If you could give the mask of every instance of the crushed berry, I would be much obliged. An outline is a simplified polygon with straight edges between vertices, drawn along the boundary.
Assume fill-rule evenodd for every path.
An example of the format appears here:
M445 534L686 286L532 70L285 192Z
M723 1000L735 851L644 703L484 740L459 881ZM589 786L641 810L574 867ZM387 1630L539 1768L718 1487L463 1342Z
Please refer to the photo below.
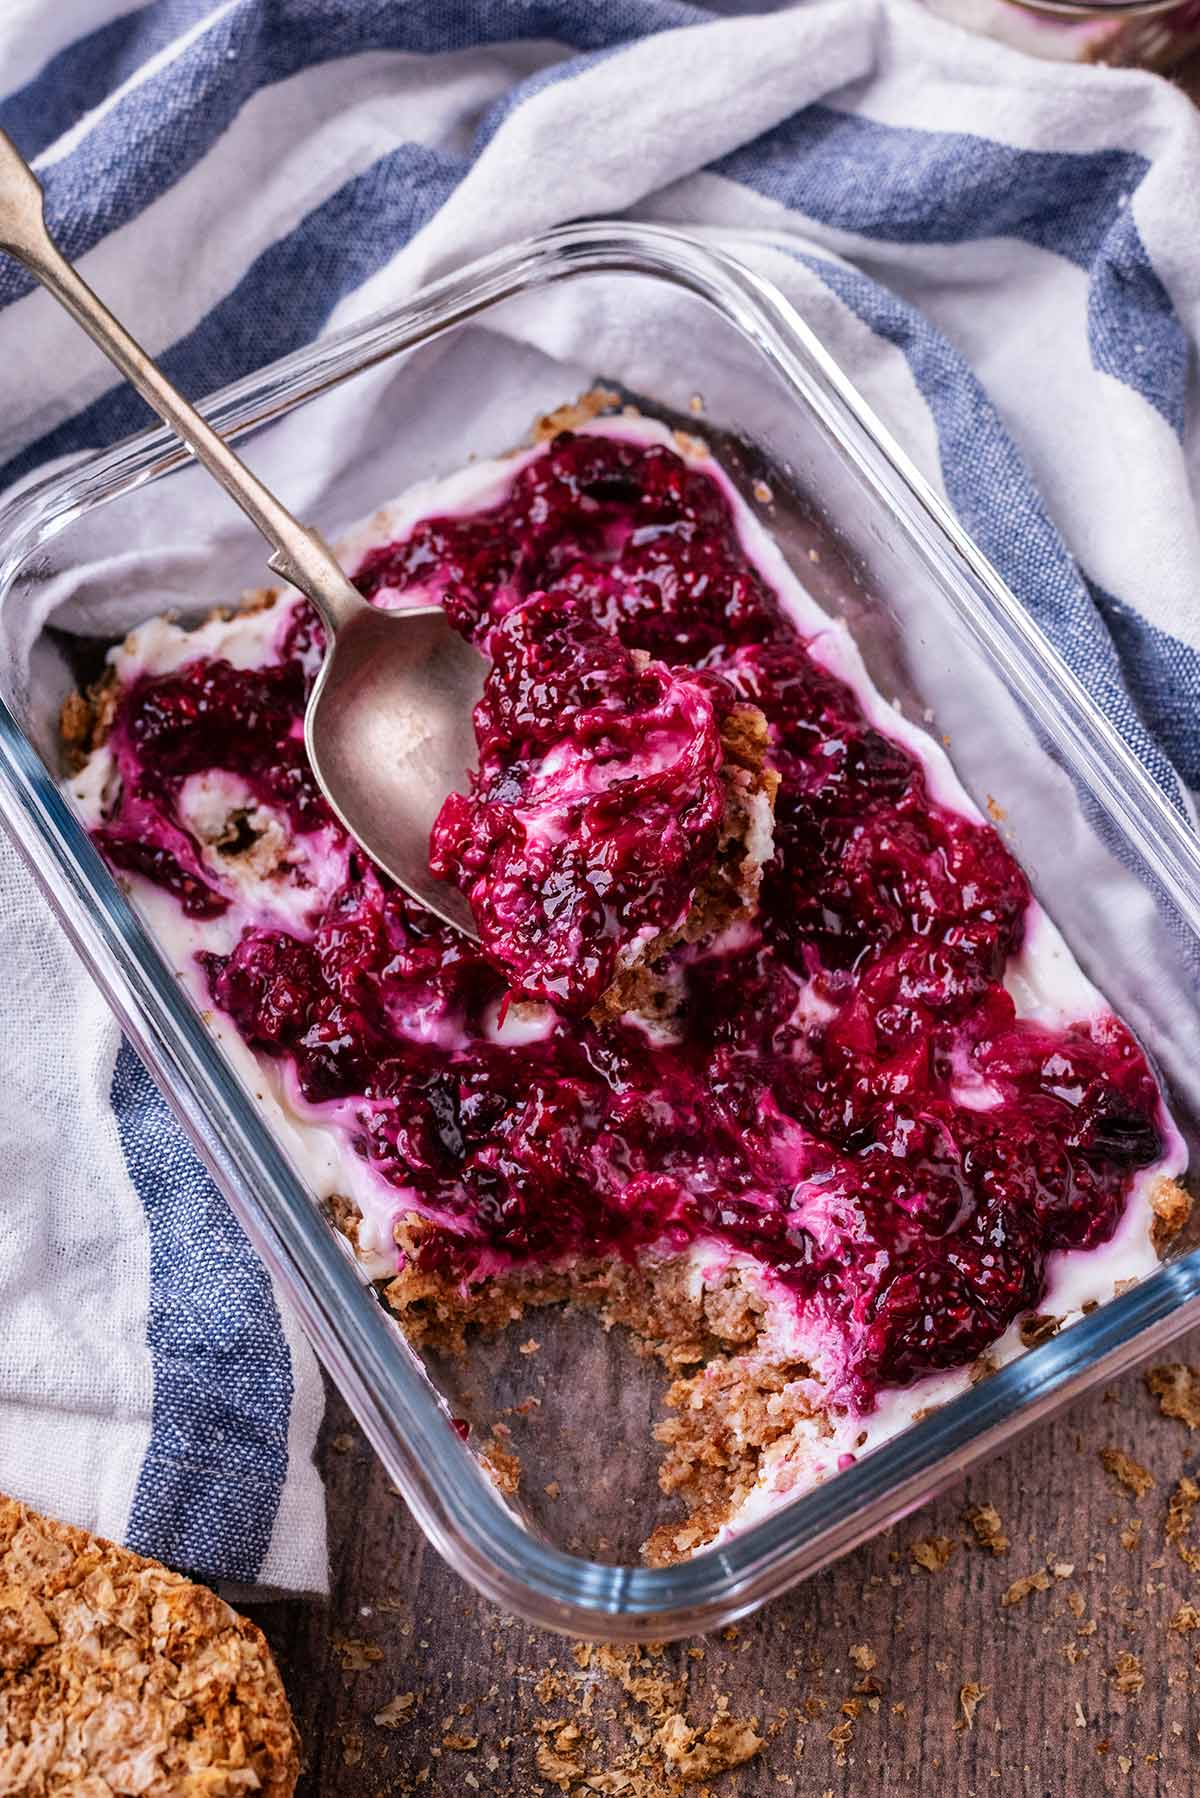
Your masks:
M139 875L175 895L187 917L199 919L220 916L228 909L228 900L205 881L198 872L189 871L175 854L163 844L125 835L113 830L100 830L95 833L95 840L106 857L118 868Z
M704 676L695 687L717 713L730 692L767 714L778 790L775 857L765 875L758 916L722 954L695 948L680 954L682 1005L675 1040L655 1040L628 1018L598 1024L548 1007L542 1034L496 1032L506 981L476 948L408 901L338 831L303 762L299 720L321 645L306 607L297 602L266 666L245 671L211 658L131 685L113 723L124 791L98 840L111 859L172 891L193 918L213 917L229 903L178 821L179 790L190 772L233 768L303 841L317 827L343 878L335 894L315 878L307 926L248 920L232 953L203 955L211 994L255 1048L290 1065L301 1094L316 1106L336 1101L356 1153L438 1225L420 1252L430 1266L468 1281L498 1267L715 1242L749 1255L839 1349L845 1400L867 1406L880 1385L969 1362L1043 1295L1048 1254L1103 1243L1117 1227L1133 1173L1162 1155L1160 1096L1143 1053L1122 1023L1105 1014L1054 1029L1018 1019L1002 977L1022 944L1031 892L995 831L936 802L919 759L870 723L850 688L819 664L744 549L721 484L665 446L598 434L562 435L520 469L500 503L468 516L432 518L366 557L357 584L381 604L413 589L437 598L507 669L483 703L482 735L519 736L531 764L569 727L637 751L637 719L672 701L662 673L638 668L629 650ZM460 816L438 849L448 868L490 851L492 824ZM487 769L486 804L502 812L510 766ZM662 829L682 819L671 793Z

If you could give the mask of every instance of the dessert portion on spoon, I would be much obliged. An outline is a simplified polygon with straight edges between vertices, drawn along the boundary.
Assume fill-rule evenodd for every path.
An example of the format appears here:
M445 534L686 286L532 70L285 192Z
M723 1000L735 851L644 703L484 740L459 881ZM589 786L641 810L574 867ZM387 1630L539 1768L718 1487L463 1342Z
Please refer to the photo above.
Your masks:
M675 944L712 935L752 907L772 844L772 804L778 777L765 764L768 728L761 710L743 703L722 675L668 664L622 644L576 593L555 589L534 594L504 615L486 638L491 665L474 719L480 759L468 793L448 796L432 833L432 871L459 886L471 904L484 952L508 978L517 999L548 1001L569 1012L658 1009L670 1001L662 960Z

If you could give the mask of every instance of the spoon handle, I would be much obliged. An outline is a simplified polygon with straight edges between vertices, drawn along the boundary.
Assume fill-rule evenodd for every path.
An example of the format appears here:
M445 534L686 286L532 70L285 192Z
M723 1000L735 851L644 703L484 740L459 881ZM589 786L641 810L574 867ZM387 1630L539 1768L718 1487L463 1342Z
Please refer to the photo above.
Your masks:
M0 130L0 249L12 255L61 303L153 409L188 446L274 548L267 565L313 601L331 634L348 615L364 604L319 533L301 524L248 468L231 447L182 396L60 252L46 228L41 185L8 136Z

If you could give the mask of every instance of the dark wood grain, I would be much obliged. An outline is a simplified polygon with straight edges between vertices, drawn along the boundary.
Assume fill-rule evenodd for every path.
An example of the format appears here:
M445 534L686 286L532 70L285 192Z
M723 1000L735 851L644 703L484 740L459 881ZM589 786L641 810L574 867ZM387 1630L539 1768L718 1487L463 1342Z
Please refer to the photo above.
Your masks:
M1200 1792L1200 1634L1169 1627L1181 1604L1200 1599L1200 1581L1163 1534L1173 1484L1200 1458L1200 1437L1162 1416L1137 1373L1023 1438L963 1487L739 1626L733 1639L709 1638L668 1648L648 1669L687 1680L682 1708L694 1724L706 1722L723 1696L734 1715L756 1715L767 1742L755 1760L712 1781L713 1798L921 1791L923 1798L1124 1793L1143 1797ZM261 1606L254 1612L277 1650L306 1747L302 1798L356 1798L411 1791L452 1798L472 1792L508 1798L556 1791L535 1767L538 1725L584 1716L603 1744L586 1756L589 1773L626 1762L647 1717L609 1674L578 1668L568 1643L505 1617L466 1588L429 1549L337 1396L332 1394L320 1452L329 1490L333 1591L329 1602ZM1000 1558L979 1547L962 1515L969 1501L993 1503L1012 1544ZM1101 1447L1121 1447L1154 1474L1154 1488L1138 1499L1100 1466ZM856 1721L839 1710L863 1676L849 1650L866 1646L876 1655L877 1709L864 1694ZM955 1543L947 1567L933 1574L912 1562L911 1544L935 1535ZM1050 1586L1006 1607L1000 1600L1013 1581L1051 1566ZM392 1730L372 1721L391 1698L412 1692L409 1721ZM1122 1654L1137 1655L1145 1686L1124 1693L1113 1673ZM971 1729L963 1728L959 1692L968 1681L985 1689ZM1200 1334L1171 1355L1200 1362ZM849 1720L849 1741L840 1746L829 1733ZM1121 1538L1140 1519L1140 1538L1131 1549ZM475 1748L443 1747L446 1736L478 1743Z

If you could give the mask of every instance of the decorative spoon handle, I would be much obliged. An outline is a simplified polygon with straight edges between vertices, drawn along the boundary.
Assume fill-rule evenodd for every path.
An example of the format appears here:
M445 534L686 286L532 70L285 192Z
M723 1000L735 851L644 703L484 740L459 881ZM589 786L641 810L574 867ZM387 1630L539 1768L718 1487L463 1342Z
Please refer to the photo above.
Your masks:
M0 249L12 255L61 303L165 423L174 431L235 501L274 550L267 565L311 599L331 632L364 603L317 530L301 525L224 440L182 396L60 252L46 228L41 185L8 136L0 130Z

